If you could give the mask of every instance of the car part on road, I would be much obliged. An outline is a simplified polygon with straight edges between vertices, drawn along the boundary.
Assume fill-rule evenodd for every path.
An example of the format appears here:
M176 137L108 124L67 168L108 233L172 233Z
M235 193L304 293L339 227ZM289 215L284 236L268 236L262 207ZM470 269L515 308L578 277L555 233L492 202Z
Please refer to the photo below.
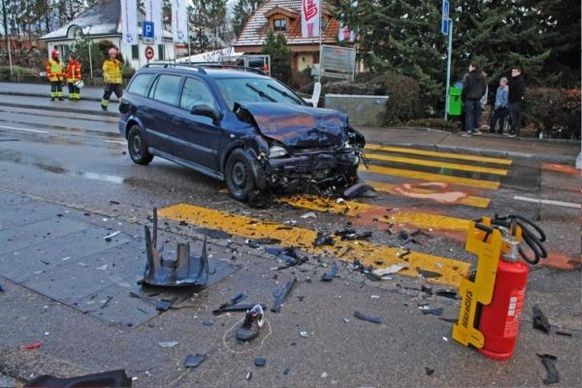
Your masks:
M547 374L546 378L544 378L543 383L547 385L558 383L560 379L559 377L559 373L556 366L557 357L549 354L536 354L540 359L546 370Z
M335 277L338 271L338 267L337 264L333 264L333 265L329 271L324 273L321 277L320 280L326 282L328 282L332 281Z
M383 321L380 317L376 316L372 316L364 314L356 310L353 314L354 317L361 320L369 322L378 324L382 324L384 322Z
M544 332L549 335L551 328L551 326L548 320L548 319L543 313L540 307L536 304L533 308L533 328Z
M206 359L207 357L206 355L200 354L196 353L198 354L193 355L189 355L185 357L184 363L184 367L189 368L195 368L202 364Z
M217 315L222 313L225 308L230 307L236 305L247 297L247 295L243 292L241 292L231 298L229 302L224 303L220 305L217 309L213 310L213 314Z
M28 388L36 387L51 388L51 387L58 388L93 387L132 387L132 379L127 376L127 375L124 369L111 371L69 378L60 378L50 375L42 375L26 383L25 387Z
M520 215L496 216L492 219L484 217L470 225L467 233L466 250L478 256L477 268L473 276L461 279L459 291L462 298L458 321L453 328L453 339L466 346L471 345L478 349L480 353L489 358L497 360L507 360L511 357L515 348L520 322L520 314L523 307L528 275L528 265L518 260L520 255L528 263L537 264L541 258L545 258L548 254L542 244L545 239L545 233L536 225ZM524 252L520 244L523 239L534 253L533 258Z
M274 304L271 310L274 314L280 312L281 306L284 302L296 284L298 279L295 277L289 281L276 293L275 298Z
M257 337L261 328L264 323L264 311L261 305L257 304L247 311L245 318L242 325L236 330L236 338L241 341L249 341Z
M162 255L162 249L157 250L157 209L154 208L153 215L153 238L148 227L144 226L145 231L146 249L146 264L144 276L141 282L149 285L171 287L204 286L208 283L209 266L206 247L207 243L205 235L203 243L201 257L190 256L190 247L189 243L177 243L177 251L176 258L164 258Z
M286 247L282 248L276 247L265 247L265 252L273 255L285 261L285 264L281 266L275 268L275 270L281 270L300 265L308 261L308 257L300 257L294 247Z

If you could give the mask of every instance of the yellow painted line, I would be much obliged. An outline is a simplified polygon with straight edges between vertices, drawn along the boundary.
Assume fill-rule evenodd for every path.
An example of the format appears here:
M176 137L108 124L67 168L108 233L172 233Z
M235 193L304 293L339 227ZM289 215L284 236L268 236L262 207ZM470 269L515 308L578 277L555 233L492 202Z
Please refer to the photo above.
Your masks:
M512 165L512 159L500 158L486 157L474 155L470 155L453 153L441 152L418 149L401 147L385 146L377 144L367 144L365 148L367 150L392 152L405 153L417 155L445 158L490 163L506 165Z
M435 283L445 284L457 287L461 278L467 275L470 266L467 262L411 251L406 256L404 250L375 244L363 241L342 241L334 236L335 246L314 247L312 243L317 235L317 231L305 228L295 227L265 221L245 216L236 215L187 204L179 204L168 207L159 209L157 214L161 217L177 221L183 221L201 227L220 230L230 234L245 238L255 239L262 238L271 238L280 240L282 246L291 246L296 247L310 254L323 254L332 255L341 260L350 262L357 259L365 265L380 268L375 262L379 259L383 261L382 267L398 263L408 265L409 268L402 270L399 274L410 276L418 276L417 268L440 273L441 277L428 279Z
M280 203L285 203L292 206L314 211L345 215L351 217L356 217L374 219L380 222L392 224L403 224L418 228L425 229L442 230L460 232L466 232L472 222L470 220L430 213L404 210L404 211L394 210L390 208L353 201L343 201L339 203L330 198L302 195L303 196L284 197L276 200Z
M482 173L505 176L509 172L505 169L494 168L454 163L436 161L402 157L370 153L366 153L366 158L372 160L385 161L405 164L409 164L429 167L446 168L462 171L475 172Z
M494 181L478 180L476 179L437 174L418 171L385 167L370 165L368 169L363 166L360 166L359 171L383 175L387 175L396 176L420 180L436 182L442 182L484 189L498 189L501 183Z
M410 190L406 190L402 185L398 185L374 181L366 181L366 183L371 185L375 190L399 196L420 199L425 199L434 201L439 203L461 205L479 208L488 208L490 203L490 199L482 197L468 195L459 191L447 192L445 193L425 188L417 187L417 186Z

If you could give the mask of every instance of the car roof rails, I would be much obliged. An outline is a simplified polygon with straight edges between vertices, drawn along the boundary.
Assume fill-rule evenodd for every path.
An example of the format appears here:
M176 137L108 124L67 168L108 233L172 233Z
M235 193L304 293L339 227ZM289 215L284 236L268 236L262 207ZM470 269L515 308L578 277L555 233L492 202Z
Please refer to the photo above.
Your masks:
M148 68L153 67L161 67L165 68L176 67L182 67L193 68L197 70L202 74L206 74L204 68L221 69L228 69L251 72L262 75L267 75L262 70L250 67L226 64L221 62L182 62L178 63L174 62L157 61L147 63L144 67Z

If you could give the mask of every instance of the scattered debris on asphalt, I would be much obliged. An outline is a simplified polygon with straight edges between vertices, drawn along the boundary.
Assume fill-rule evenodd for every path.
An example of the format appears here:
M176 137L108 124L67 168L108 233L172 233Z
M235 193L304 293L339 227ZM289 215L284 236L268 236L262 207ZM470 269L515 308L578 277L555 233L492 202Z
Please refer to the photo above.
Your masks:
M158 345L163 348L172 348L176 346L180 342L176 341L161 341L163 342L159 342Z
M544 384L547 385L558 383L560 379L558 371L556 365L557 357L549 354L537 354L545 368L547 373L546 377L543 381Z
M261 245L274 245L281 244L282 241L278 239L268 238L260 238L258 239L248 239L244 242L252 248L260 248Z
M407 265L401 264L393 264L388 267L380 269L375 270L374 269L373 274L378 276L381 277L394 274L402 270L403 269L407 269L408 267Z
M248 372L245 378L247 379L245 380L249 380L251 379L253 374L252 372Z
M165 311L169 310L172 306L174 302L173 300L163 299L162 299L157 302L156 309L158 311Z
M551 327L547 317L544 315L540 307L537 304L533 306L533 328L542 331L547 334L549 334L551 329Z
M35 350L40 348L43 344L40 340L39 342L30 343L23 346L27 350Z
M112 241L112 238L120 234L121 232L122 231L118 231L111 233L105 236L103 239L108 242Z
M120 205L120 202L113 200L111 200L109 201L110 205Z
M340 237L342 241L366 240L370 238L372 236L372 232L368 231L360 232L358 232L354 229L346 227L342 230L337 231L333 234Z
M434 369L427 367L425 367L425 371L426 375L430 376L433 375L434 371Z
M283 260L285 264L278 267L273 268L273 270L281 270L300 265L308 261L308 257L300 257L297 253L294 247L287 247L283 248L277 247L266 247L265 252L273 255Z
M254 361L255 366L260 367L261 367L265 366L266 362L266 359L263 357L256 357Z
M202 364L206 359L206 355L200 354L196 353L198 354L193 355L189 355L185 357L184 363L184 367L189 368L195 368Z
M138 284L144 283L155 286L177 287L184 286L205 286L208 280L209 268L206 244L206 235L203 242L201 257L190 256L190 248L189 243L177 243L177 253L175 258L163 258L162 253L163 249L157 249L157 208L153 209L153 220L152 235L148 227L144 225L146 245L146 263L144 277Z
M305 338L309 337L309 333L306 331L300 331L300 333L299 333L301 337Z
M419 306L419 308L422 312L423 314L428 315L434 315L439 316L443 314L444 309L443 307L439 307L433 308L427 305L423 305L425 306Z
M374 316L366 315L358 311L355 311L353 314L354 317L361 320L370 322L374 323L379 324L383 323L383 321L380 317L376 316Z
M210 327L214 325L214 320L203 320L202 322L203 326Z
M563 336L572 337L573 335L573 334L568 332L560 331L559 332L558 330L554 332L556 333L554 334Z
M213 310L213 314L218 315L224 312L224 309L236 305L247 297L247 295L243 292L238 293L238 294L231 298L229 302L224 303L220 305L217 309Z
M227 306L220 309L213 310L213 314L218 315L228 312L245 312L253 308L256 304L236 304L238 305ZM264 311L266 309L266 305L262 304L259 305L263 308Z
M306 213L300 216L300 218L304 219L313 218L317 218L317 215L313 212L309 212L307 213Z
M281 306L284 302L296 284L298 278L294 277L294 278L285 284L276 294L274 304L270 311L276 313L280 312Z
M333 264L333 265L330 270L326 272L321 276L320 280L325 282L329 282L333 280L334 279L338 271L338 267L337 264Z
M426 270L421 269L423 268L417 267L416 266L416 270L419 274L421 276L424 278L438 278L442 277L442 274L437 272Z
M264 311L261 305L257 304L250 309L246 314L245 318L242 324L236 331L236 338L241 341L249 341L253 339L258 336L260 330L264 323Z
M60 378L50 375L42 375L26 383L25 387L106 387L132 387L132 379L127 376L125 370L121 369L119 370L109 371L100 373L68 378Z
M449 290L443 289L445 290L438 290L434 291L434 293L435 295L447 298L454 299L458 299L457 291Z
M360 197L369 198L373 198L377 196L375 189L371 185L361 182L347 188L344 192L342 196L346 199L352 199Z
M319 231L313 243L313 247L318 247L326 245L328 246L332 246L335 244L333 239L332 234Z

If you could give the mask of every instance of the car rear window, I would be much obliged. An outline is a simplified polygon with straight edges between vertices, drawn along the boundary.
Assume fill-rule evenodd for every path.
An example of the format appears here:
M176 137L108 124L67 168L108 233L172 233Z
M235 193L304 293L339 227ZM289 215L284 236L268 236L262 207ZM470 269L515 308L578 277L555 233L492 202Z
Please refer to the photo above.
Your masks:
M160 75L156 83L152 94L152 98L158 101L177 106L181 95L180 91L180 87L181 77L177 76L167 75Z
M128 88L128 92L139 95L144 96L148 94L151 83L155 76L155 74L151 74L145 73L147 74L139 74L134 77L131 83Z

